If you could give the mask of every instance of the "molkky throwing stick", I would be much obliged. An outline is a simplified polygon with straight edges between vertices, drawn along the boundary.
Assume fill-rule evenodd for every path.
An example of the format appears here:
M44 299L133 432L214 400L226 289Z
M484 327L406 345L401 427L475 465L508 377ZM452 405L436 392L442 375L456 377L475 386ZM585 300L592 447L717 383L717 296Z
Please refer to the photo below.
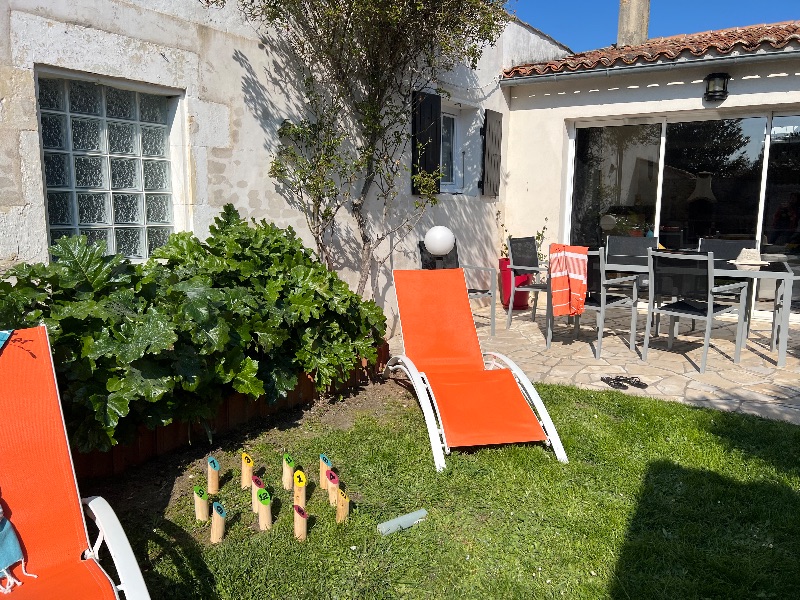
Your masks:
M209 494L217 494L219 491L219 474L220 466L216 458L211 455L208 459L208 475L207 490Z
M332 469L333 467L332 463L329 459L325 454L320 454L320 467L319 476L320 488L327 491L327 480L325 476L327 470Z
M305 541L307 532L307 523L308 515L302 507L294 505L294 536L300 541Z
M291 456L287 452L283 456L282 481L283 488L286 490L291 490L293 486L293 480L294 462Z
M305 508L306 502L306 486L307 480L304 472L300 468L294 472L293 483L294 481L294 505Z
M261 479L256 476L252 476L251 480L252 496L252 509L254 513L259 513L259 508L258 493L259 489L263 489L265 486Z
M243 452L242 457L241 484L241 489L246 489L250 487L253 475L253 468L254 464L252 458L247 453Z
M211 543L214 544L221 542L225 533L225 528L226 512L223 507L219 502L214 502L213 506L213 510L211 530Z
M206 521L209 519L209 510L208 495L205 489L201 486L194 486L193 490L194 492L194 501L196 518L197 520Z
M261 531L271 529L272 525L271 500L269 493L265 488L260 488L257 493L257 498L259 503L258 510L259 527Z
M339 481L338 477L334 471L330 469L326 470L326 475L328 490L328 497L330 506L337 506L337 499L339 488Z
M340 523L344 522L347 518L349 514L349 498L345 492L340 488L337 495L336 522Z

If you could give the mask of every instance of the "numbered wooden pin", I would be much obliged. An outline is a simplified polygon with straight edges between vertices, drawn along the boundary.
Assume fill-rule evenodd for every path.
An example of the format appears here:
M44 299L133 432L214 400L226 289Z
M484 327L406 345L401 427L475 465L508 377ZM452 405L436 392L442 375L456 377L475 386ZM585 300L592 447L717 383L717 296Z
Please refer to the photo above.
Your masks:
M337 506L337 499L339 488L339 481L338 477L334 471L329 468L326 472L326 476L328 488L328 494L329 502L330 506Z
M242 456L241 485L241 489L246 489L250 487L253 475L253 469L254 463L251 457L243 451Z
M294 505L294 536L300 541L305 541L307 532L307 523L308 515L302 506Z
M306 486L307 480L304 472L300 468L294 472L293 480L294 486L294 505L305 508L306 502Z
M194 501L196 518L197 520L206 521L209 519L209 510L208 495L205 489L201 486L194 486L193 490L194 492Z
M320 486L322 490L327 490L327 483L326 474L327 470L332 469L333 467L332 463L329 459L325 454L320 454L320 467L319 476Z
M219 474L220 466L217 460L212 455L208 459L208 477L207 490L209 494L217 494L219 491Z
M291 490L293 486L293 482L294 462L291 456L287 452L283 456L282 485L285 490Z
M218 502L213 502L213 510L211 530L211 543L214 544L221 542L225 533L225 527L226 513L222 505Z
M336 514L336 522L340 523L344 522L347 518L349 514L349 498L345 492L341 489L339 489L338 492Z
M257 493L258 507L258 511L259 527L262 531L271 529L272 525L271 500L269 493L265 488L260 488Z
M258 491L266 486L258 476L252 476L251 480L252 496L252 509L254 513L259 513L259 508Z

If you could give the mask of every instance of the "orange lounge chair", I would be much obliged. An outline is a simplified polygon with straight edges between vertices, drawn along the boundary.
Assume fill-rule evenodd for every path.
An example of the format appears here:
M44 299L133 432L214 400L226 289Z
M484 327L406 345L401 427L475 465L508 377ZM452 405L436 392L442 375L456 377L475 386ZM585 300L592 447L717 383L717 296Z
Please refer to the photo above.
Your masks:
M25 577L19 564L11 569L11 574L23 584L14 586L8 597L14 600L89 600L118 598L121 590L127 600L149 600L149 595L127 538L111 507L100 497L80 499L65 428L46 328L16 330L0 350L0 497L6 517L16 530L23 549L26 569L38 578ZM120 583L115 584L97 562L97 556L104 541L114 562ZM95 545L90 545L83 508L98 526L99 534Z
M561 462L569 462L555 428L540 397L523 371L508 358L493 352L482 353L472 318L463 269L439 270L395 270L394 277L405 353L389 360L385 374L399 370L407 376L413 385L425 418L436 468L439 472L445 468L445 454L449 454L451 448L537 441L550 445Z

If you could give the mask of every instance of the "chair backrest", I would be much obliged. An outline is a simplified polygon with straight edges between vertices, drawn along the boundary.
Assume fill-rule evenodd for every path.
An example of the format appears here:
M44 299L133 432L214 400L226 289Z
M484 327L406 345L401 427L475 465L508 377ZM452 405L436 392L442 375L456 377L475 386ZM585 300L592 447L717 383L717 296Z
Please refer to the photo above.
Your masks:
M7 516L19 534L31 572L43 571L68 559L76 560L89 547L89 543L67 438L49 343L45 326L16 330L0 352L0 405L2 412L0 423L0 499Z
M716 260L733 260L737 258L742 249L756 249L756 240L730 240L711 238L700 238L698 252L713 252Z
M709 297L709 292L714 284L713 265L714 253L702 254L654 251L650 249L648 253L650 292L651 299L659 297L707 301Z
M422 269L432 270L441 268L450 269L459 268L459 262L457 249L457 245L455 242L452 250L446 255L442 257L432 255L425 247L424 241L420 240L419 244L421 264Z
M654 237L609 236L608 236L607 239L605 260L607 264L613 264L634 265L647 266L647 255L648 249L656 249L658 244L658 239Z
M605 270L605 252L603 246L596 250L589 250L587 253L587 294L599 294L602 290L602 284L606 277Z
M469 302L465 277L463 269L443 269L439 270L397 270L393 272L405 353L420 371L472 369L484 369L484 364Z
M528 237L514 238L509 235L508 242L508 247L510 266L535 267L539 267L538 248L535 237ZM515 270L515 274L531 274L530 271L523 271L521 270L517 273Z

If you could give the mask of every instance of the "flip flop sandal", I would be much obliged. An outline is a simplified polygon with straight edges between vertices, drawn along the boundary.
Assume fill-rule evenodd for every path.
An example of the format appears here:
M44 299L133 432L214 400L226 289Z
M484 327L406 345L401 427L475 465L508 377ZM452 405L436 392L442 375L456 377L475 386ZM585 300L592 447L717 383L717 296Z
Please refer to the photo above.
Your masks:
M615 389L628 389L628 386L620 380L620 377L601 377L601 381L605 383L611 387Z
M640 389L644 389L648 387L648 385L642 381L637 377L618 377L617 379L627 384Z

